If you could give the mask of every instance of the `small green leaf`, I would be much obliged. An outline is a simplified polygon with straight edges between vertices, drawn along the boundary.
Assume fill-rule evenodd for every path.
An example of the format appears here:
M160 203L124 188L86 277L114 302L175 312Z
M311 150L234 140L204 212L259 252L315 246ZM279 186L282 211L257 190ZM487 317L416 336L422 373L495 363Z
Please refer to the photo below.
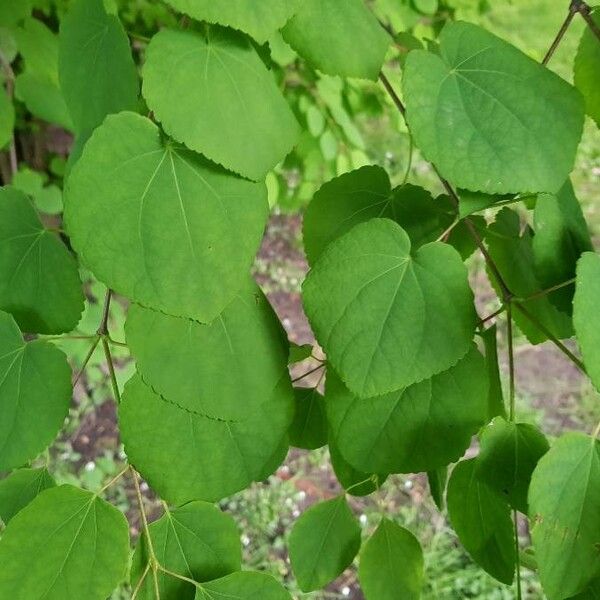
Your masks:
M162 140L160 130L149 120L131 112L109 116L90 138L80 159L70 174L65 192L65 220L73 245L86 265L107 286L139 303L169 314L210 322L224 309L244 283L261 239L268 212L265 186L241 179L208 162L202 157L184 148Z
M68 598L79 598L89 600L104 600L121 581L127 569L129 556L129 538L127 521L121 512L92 493L67 485L45 490L11 520L0 541L0 597L15 600L64 600Z
M474 192L467 190L458 190L459 200L459 216L462 218L466 217L474 213L482 211L499 203L514 197L513 195L495 195L478 192Z
M292 365L303 361L309 358L312 354L313 348L311 344L298 345L290 342L289 348L288 365Z
M476 476L477 467L475 459L460 462L454 469L448 483L447 500L450 520L463 546L475 561L488 573L503 583L510 585L513 581L515 569L515 550L513 526L511 519L509 504Z
M325 405L323 397L316 388L294 388L296 410L294 420L290 428L290 444L296 447L310 450L319 448L327 444L328 434L328 426L325 411Z
M231 27L247 33L263 45L273 33L282 28L297 10L302 0L261 0L257 2L253 0L166 0L177 10L183 12L196 20Z
M329 436L328 443L331 465L338 481L347 494L358 497L367 496L378 490L388 477L388 474L377 474L361 472L350 465L344 458L337 447L334 439Z
M472 438L486 420L486 398L488 386L483 358L475 347L452 368L431 378L389 394L365 399L356 398L332 372L327 375L326 404L332 435L342 455L355 468L364 472L395 473L408 473L434 470L457 460L469 446Z
M53 184L46 186L47 176L45 173L34 171L28 168L21 168L13 177L10 185L29 195L32 199L37 209L47 214L59 214L62 210L62 192L58 187Z
M119 423L126 454L150 485L167 501L178 504L196 500L217 501L246 487L253 481L264 479L280 465L273 459L281 460L282 448L287 440L287 432L293 418L293 397L289 376L286 374L257 412L244 421L226 421L212 419L192 410L180 407L178 398L167 399L158 395L136 375L126 384L119 410Z
M432 471L427 472L427 475L430 493L438 509L442 511L445 505L445 493L448 476L448 468L445 466Z
M8 187L0 188L0 309L11 313L23 331L47 334L69 332L77 325L83 309L83 293L76 262L56 233L45 230L30 201L21 191Z
M223 577L241 568L241 546L237 527L233 519L213 505L205 502L195 501L173 510L167 510L160 519L150 524L149 529L157 559L161 565L170 571L192 579L198 582L204 582ZM193 600L195 595L195 587L191 584L159 571L158 576L160 600ZM132 561L131 584L134 590L145 570L149 559L146 540L143 535L138 542ZM155 600L155 592L152 576L147 574L137 597L141 600Z
M484 344L486 368L488 375L488 408L486 421L490 421L497 416L506 417L506 413L499 369L497 339L497 325L495 324L480 333Z
M217 598L241 600L292 600L290 594L269 574L258 572L236 572L217 580L199 585L196 592L195 600L216 600Z
M544 435L535 426L523 423L510 422L500 417L496 417L492 422L483 429L480 435L480 451L477 461L476 468L477 476L505 499L513 508L528 515L527 495L532 474L539 460L549 450L549 445Z
M0 148L4 147L12 140L15 121L15 116L13 104L11 100L3 87L0 87Z
M492 194L512 192L557 192L572 169L583 126L583 102L580 94L564 80L517 49L486 30L465 22L451 22L444 27L439 39L439 54L418 50L411 52L407 59L404 71L404 89L408 122L416 143L425 156L437 166L443 176L458 187Z
M533 474L529 494L529 503L532 520L532 540L539 568L540 581L549 600L562 600L583 591L600 572L600 554L598 550L600 539L600 442L580 433L567 433L560 437L540 461Z
M143 94L148 104L167 133L193 150L237 173L255 180L264 179L267 173L289 153L299 138L299 125L276 84L272 74L268 71L250 41L244 35L214 25L204 34L191 30L182 31L164 30L155 35L147 48L144 68Z
M428 243L411 256L411 244L407 233L395 223L387 219L373 219L356 226L346 234L329 245L308 275L303 287L305 309L316 335L333 367L351 390L360 397L369 397L390 392L422 380L449 368L465 355L471 343L475 324L473 297L467 278L467 272L458 253L444 243Z
M59 72L60 86L77 132L82 138L87 139L93 130L102 123L107 115L126 110L136 110L139 90L137 70L132 57L128 38L117 16L107 13L103 0L76 0L61 22L59 41Z
M597 325L598 315L598 305L600 298L600 255L590 252L585 252L579 260L577 266L577 272L576 289L573 302L573 320L578 343L586 366L587 372L595 387L600 390L600 329Z
M25 462L34 458L50 444L62 426L67 415L71 399L71 371L65 355L50 343L38 340L25 343L12 316L0 310L0 471L20 466Z
M422 549L416 537L409 531L401 527L388 519L384 518L373 535L369 539L361 550L359 572L359 578L361 586L367 600L416 600L420 598L424 580L424 562Z
M294 525L289 538L289 553L293 571L300 587L305 592L320 589L338 577L352 562L359 550L361 542L361 527L349 508L344 495L315 505L301 515Z
M54 480L45 468L37 469L20 469L15 471L4 479L0 481L0 519L6 524L22 509L26 506L44 490L55 486Z
M598 73L600 69L600 45L598 40L591 29L586 27L583 34L574 63L574 81L576 86L584 96L586 104L586 113L591 116L600 128L600 89L598 85ZM595 23L600 27L600 9L596 9L590 14Z
M34 73L39 76L44 77L58 85L58 36L53 32L40 20L33 18L27 18L21 27L16 30L16 36L20 54L25 62L26 70Z
M363 0L345 0L342 10L337 0L304 0L299 10L282 31L285 41L313 67L327 74L376 80L391 40L365 5Z

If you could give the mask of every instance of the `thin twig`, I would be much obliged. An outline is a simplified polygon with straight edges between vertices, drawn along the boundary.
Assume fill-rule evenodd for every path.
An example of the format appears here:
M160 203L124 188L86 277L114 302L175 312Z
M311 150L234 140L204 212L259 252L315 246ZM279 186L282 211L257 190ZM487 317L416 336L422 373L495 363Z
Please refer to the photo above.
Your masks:
M158 563L157 566L159 570L166 574L170 576L192 584L197 587L202 587L199 583L190 578L177 573L166 568L162 565Z
M128 471L129 471L129 465L128 465L99 490L96 494L96 496L98 496L108 489L110 487L117 481Z
M592 32L597 38L600 43L600 27L595 21L591 14L591 7L585 2L575 0L574 3L577 4L577 11L582 17Z
M109 289L107 289L105 296L102 314L101 320L97 331L98 335L104 336L108 335L108 322L110 310L110 306L112 295L112 291Z
M110 376L113 393L117 402L120 403L121 399L113 361L108 340L106 336L101 336L104 351Z
M550 47L543 59L542 62L543 65L547 65L553 55L564 37L575 15L578 11L578 9L575 2L571 2L568 13L566 17Z
M147 563L147 564L137 584L133 591L131 598L131 600L135 600L135 599L140 591L144 581L150 569L150 563Z
M522 298L515 298L515 300L522 302L528 302L539 298L547 295L553 292L568 286L576 282L576 278L574 277L561 283L535 293L529 296Z
M594 431L592 435L593 438L595 439L599 437L600 435L600 422L599 422Z
M522 600L522 593L521 570L521 556L519 540L518 519L518 514L517 510L513 510L514 535L515 539L516 566L516 576L517 600Z
M507 305L503 304L501 307L489 315L480 319L478 323L479 328L489 321L498 316L507 310Z
M402 185L405 185L407 183L410 173L412 167L414 150L414 142L412 136L409 131L409 149L407 165L404 176L402 181Z
M75 387L79 381L93 354L96 349L101 338L101 336L97 335L85 358L82 365L73 382L71 387Z
M514 354L513 318L512 313L512 305L510 302L507 306L507 336L509 367L509 417L510 421L515 421L515 377Z
M294 379L292 379L292 383L294 383L303 379L307 377L321 369L325 367L325 363L323 363L318 366L312 369L300 376Z

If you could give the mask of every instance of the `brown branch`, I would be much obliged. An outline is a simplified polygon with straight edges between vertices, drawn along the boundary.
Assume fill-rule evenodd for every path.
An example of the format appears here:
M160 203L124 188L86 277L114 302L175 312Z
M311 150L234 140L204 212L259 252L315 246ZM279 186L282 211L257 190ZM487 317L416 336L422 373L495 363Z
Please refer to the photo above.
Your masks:
M597 38L600 43L600 27L595 21L591 15L591 7L585 2L574 0L573 4L576 4L577 6L576 10L582 17L592 32Z
M542 65L547 65L553 55L564 37L575 15L578 11L577 2L573 1L570 5L568 13L556 36L542 61Z

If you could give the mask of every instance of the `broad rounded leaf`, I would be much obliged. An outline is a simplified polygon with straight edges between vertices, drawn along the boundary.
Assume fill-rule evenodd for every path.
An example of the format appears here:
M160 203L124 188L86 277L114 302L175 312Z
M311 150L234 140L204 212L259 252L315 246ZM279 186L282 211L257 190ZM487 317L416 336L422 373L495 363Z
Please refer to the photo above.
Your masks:
M328 434L328 427L325 409L325 405L323 397L317 389L313 388L304 388L299 387L294 388L295 402L295 416L289 431L290 437L290 445L300 448L311 450L319 448L327 444Z
M546 455L542 458L533 474L529 494L530 512L533 524L531 533L542 585L549 600L562 600L583 591L600 573L600 554L598 550L600 539L600 441L580 433L567 433L557 440Z
M436 165L443 176L458 187L490 193L523 192L557 192L572 169L583 126L583 102L580 94L564 80L500 38L472 24L457 22L446 25L439 38L439 54L419 50L411 52L407 59L404 74L404 88L408 122L416 143L426 157Z
M289 538L289 553L293 571L302 590L308 592L322 588L340 575L352 562L360 547L361 541L360 525L352 513L344 496L339 497L314 505L301 515L294 525Z
M476 458L460 462L454 469L448 483L447 500L450 521L464 547L474 560L488 573L509 586L513 581L515 569L515 550L514 535L509 506L504 499L477 477Z
M237 572L217 580L202 584L197 588L195 600L216 600L216 598L242 600L292 600L290 594L269 574L258 572Z
M410 238L403 229L389 219L374 219L356 226L346 234L329 245L307 277L303 287L305 309L317 338L327 354L328 359L351 391L361 397L370 397L396 390L422 380L449 368L465 355L471 343L475 322L472 291L469 286L466 269L456 251L444 243L428 243L411 256Z
M137 103L139 88L137 70L132 57L128 38L117 17L106 12L103 0L77 0L61 22L59 41L59 72L60 86L71 117L78 134L87 139L94 128L101 124L107 115L125 110L135 110Z
M83 293L76 262L56 233L45 230L30 201L25 194L9 187L0 189L0 309L11 313L23 331L39 333L61 333L71 331L77 324L83 310Z
M243 0L166 0L171 6L197 20L230 27L246 32L261 44L265 43L272 34L283 26L297 10L302 0Z
M600 298L600 255L586 251L578 261L577 270L576 289L573 302L573 320L578 343L581 350L588 374L596 388L600 390L600 329L598 325L598 309Z
M64 600L68 598L79 598L89 600L104 600L124 577L128 565L129 553L129 538L127 521L121 512L92 493L67 485L46 490L12 519L0 541L0 597L15 600Z
M54 480L45 468L32 469L24 468L15 471L4 479L0 481L0 519L6 524L22 509L27 505L44 490L55 486Z
M168 398L174 398L182 408L192 410L212 418L233 421L239 421L255 413L270 397L287 369L287 341L281 325L269 303L256 284L248 279L239 294L211 324L203 324L187 319L170 316L134 305L130 309L126 325L127 341L142 377L156 392Z
M195 501L173 510L169 510L158 520L150 524L149 529L156 556L160 564L170 571L192 579L198 582L204 582L225 576L241 569L241 546L237 527L233 519L213 505L205 502ZM194 600L195 587L191 584L159 571L158 576L160 600ZM146 538L142 536L138 542L132 562L131 585L135 588L144 572L149 561ZM144 579L138 595L139 600L155 600L155 592L152 575L147 575Z
M574 80L575 84L585 98L587 115L591 116L600 128L600 87L598 84L598 74L600 71L600 46L599 41L590 28L585 28L574 63ZM600 9L597 9L592 12L592 17L597 25L600 26Z
M143 72L143 93L146 100L167 133L190 148L229 169L255 180L263 179L267 173L288 154L298 140L299 128L294 116L276 85L273 75L267 70L250 41L244 35L214 25L205 35L192 30L182 31L164 30L155 35L148 47Z
M420 599L424 578L424 562L422 549L417 539L411 532L388 519L384 518L375 532L366 543L360 552L359 577L361 587L367 600L416 600Z
M162 140L159 129L147 119L130 112L109 117L93 134L68 180L65 197L65 219L72 243L84 262L104 284L135 301L170 314L189 317L204 322L212 321L233 298L245 280L262 235L268 212L265 186L240 179L184 148Z
M343 6L336 0L303 0L299 10L282 31L285 41L315 68L327 74L376 80L383 63L391 39L371 13L362 0L344 0Z
M180 406L177 398L166 399L156 394L136 375L125 387L119 411L119 422L126 453L132 463L163 499L176 504L198 499L215 501L244 488L253 481L261 479L270 474L265 472L268 466L272 472L277 466L272 458L280 456L282 444L287 438L287 431L293 417L293 397L289 377L286 373L271 396L251 418L237 422L216 420Z
M331 371L328 376L326 391L326 406L333 436L342 455L355 468L365 472L398 473L410 473L434 470L457 460L469 446L472 437L484 423L487 416L487 393L488 385L483 357L474 347L456 366L431 378L389 394L365 399L355 397Z
M528 513L527 497L532 473L541 457L548 451L549 445L544 435L535 426L524 423L516 423L497 417L487 426L483 429L480 435L480 452L477 459L477 476L503 497L515 509L525 514Z
M11 100L4 89L5 88L0 88L0 148L2 148L8 144L12 138L15 118L15 114L13 104Z
M0 471L20 466L27 461L34 458L50 444L62 426L67 415L71 399L71 371L65 355L50 343L42 341L24 342L16 323L10 315L0 311Z

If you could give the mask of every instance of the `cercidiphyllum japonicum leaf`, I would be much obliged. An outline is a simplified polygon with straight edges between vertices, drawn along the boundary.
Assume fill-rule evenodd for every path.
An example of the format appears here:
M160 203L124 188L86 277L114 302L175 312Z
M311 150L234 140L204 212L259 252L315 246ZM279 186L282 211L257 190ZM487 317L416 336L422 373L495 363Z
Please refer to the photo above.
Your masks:
M404 228L415 248L437 239L452 222L452 216L448 214L446 204L441 200L434 200L428 191L420 187L409 184L402 185L392 190L389 178L385 170L377 166L366 166L335 178L322 186L307 207L303 222L303 239L308 260L312 265L316 262L329 243L351 230L357 224L379 217L389 218Z
M488 573L503 583L510 585L514 577L516 556L515 555L514 530L508 503L491 488L477 477L476 459L458 462L452 473L448 484L447 502L450 521L462 544L474 561Z
M6 92L4 88L0 88L0 149L7 145L12 138L15 118L13 103Z
M267 467L273 472L282 460L282 449L287 439L287 431L293 418L293 393L287 372L264 403L251 417L241 421L216 420L180 406L178 398L164 398L158 395L136 375L126 384L119 410L119 425L125 449L130 461L162 498L175 505L195 500L217 501L248 486L252 481L261 480L267 476Z
M45 230L27 195L13 188L0 188L0 309L11 313L23 331L34 333L56 334L70 331L77 325L84 307L84 298L76 262L56 233Z
M299 10L282 31L285 41L313 67L326 74L376 80L383 63L391 38L380 25L362 0L345 0L343 6L336 0L303 0Z
M388 393L422 380L451 367L465 355L470 347L475 325L473 294L469 286L466 269L457 251L444 243L432 243L421 247L412 256L410 239L402 228L389 219L373 219L357 226L330 244L309 273L303 287L305 309L317 339L327 354L328 360L350 390L360 397L369 397Z
M600 128L600 86L598 86L598 74L600 71L600 45L597 38L594 33L590 28L586 27L582 36L574 64L574 81L576 86L584 96L587 114L592 118ZM600 26L600 9L595 9L591 14L597 25Z
M250 40L243 34L217 26L212 26L203 33L192 30L179 31L163 30L153 37L146 51L146 61L143 68L143 94L150 108L167 133L190 148L231 170L251 179L260 180L289 153L298 140L300 128L291 110L277 86L273 74L265 67Z
M506 411L499 369L497 338L497 325L495 324L485 330L479 333L484 345L486 368L488 376L488 409L486 421L490 421L496 416L506 417Z
M549 449L548 441L538 428L529 424L511 422L498 416L480 432L480 450L476 464L476 477L485 482L509 503L511 507L525 514L528 514L527 496L532 474L539 460Z
M488 228L486 238L489 253L496 264L510 290L519 298L527 298L545 289L537 276L533 246L533 233L529 225L521 226L519 214L505 207L496 216L496 220ZM556 337L562 339L571 337L573 333L572 321L569 315L556 308L546 294L521 304ZM512 314L515 322L526 336L530 343L537 344L547 340L546 335L528 318L521 312L516 304ZM494 277L492 272L488 270L489 278L499 294L500 288Z
M217 580L205 583L197 587L195 600L214 600L218 598L241 600L292 600L290 594L270 574L246 571L233 573Z
M241 546L239 532L233 519L210 503L195 501L173 510L168 509L161 518L150 524L149 529L156 557L159 563L168 570L199 582L203 582L219 578L241 569ZM196 586L160 571L158 576L160 600L194 600ZM130 585L135 589L144 573L149 560L146 537L141 536L136 547L132 562ZM155 600L155 591L153 577L146 575L137 597L140 600Z
M211 324L203 324L187 319L171 316L135 305L130 308L125 329L128 343L140 374L155 391L169 399L174 399L182 407L215 419L239 421L251 416L269 398L287 370L288 344L283 328L268 301L259 288L249 277L234 299Z
M0 541L0 597L15 600L64 600L69 599L104 600L125 576L129 558L129 533L127 521L122 513L111 505L90 492L66 485L45 490L14 517L8 525Z
M101 124L107 115L126 110L135 110L138 102L139 84L137 70L132 56L128 37L118 18L106 11L103 0L76 0L61 22L59 41L59 73L60 87L78 136L85 140L97 126Z
M13 472L7 477L0 481L0 519L6 524L22 509L27 505L44 490L55 486L55 481L45 468L32 469L24 468Z
M531 533L541 581L545 593L549 600L562 600L583 591L600 573L600 441L580 433L567 433L560 437L540 461L533 474L529 492L529 504L532 523Z
M230 27L244 32L248 34L261 44L265 43L273 33L282 28L298 9L304 0L262 0L258 2L254 0L166 0L171 6L196 20Z
M353 515L344 495L316 504L303 513L295 523L289 537L289 556L294 574L302 591L307 592L322 588L340 575L352 562L359 550L361 543L361 530L359 522Z
M459 188L490 193L557 192L571 171L582 132L584 117L583 99L575 88L516 48L487 31L469 23L455 22L446 25L439 37L439 54L418 50L411 52L406 61L403 80L408 123L416 144L426 157L435 164L443 176Z
M548 289L575 277L577 260L583 252L593 250L589 232L579 203L575 195L571 182L568 180L557 194L540 194L537 199L534 211L534 223L533 250L536 275L543 289ZM548 299L559 309L570 314L572 310L572 304L575 285L570 285L548 295Z
M290 439L290 445L300 448L311 450L319 448L327 444L328 436L328 425L326 416L324 399L320 392L314 388L308 388L294 387L295 405L295 416L289 431Z
M86 266L107 286L139 303L171 314L210 323L229 304L245 281L262 236L268 213L266 186L238 178L189 150L162 139L158 127L144 117L128 112L110 116L96 129L68 180L65 192L65 221L72 243Z
M411 532L388 519L383 518L377 529L361 549L359 567L359 578L361 586L367 600L417 600L421 597L421 593L424 581L424 564L423 553L418 540Z
M364 472L395 473L410 473L434 470L457 460L469 446L472 437L485 422L487 415L487 375L482 354L474 347L454 367L431 378L389 394L370 398L356 398L330 369L328 374L325 399L331 434L344 458L355 468Z
M591 252L587 252L582 255L577 264L576 288L573 303L573 321L578 344L581 350L587 373L595 387L600 391L600 329L597 325L600 296L600 255Z
M50 444L62 426L67 415L71 399L71 371L65 355L50 343L39 340L25 343L11 314L0 311L0 471L20 466L27 461L34 458Z
M448 476L448 467L444 466L432 471L427 472L427 476L430 493L438 510L443 511L445 506L445 493Z

